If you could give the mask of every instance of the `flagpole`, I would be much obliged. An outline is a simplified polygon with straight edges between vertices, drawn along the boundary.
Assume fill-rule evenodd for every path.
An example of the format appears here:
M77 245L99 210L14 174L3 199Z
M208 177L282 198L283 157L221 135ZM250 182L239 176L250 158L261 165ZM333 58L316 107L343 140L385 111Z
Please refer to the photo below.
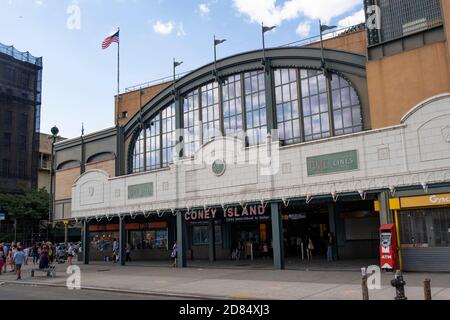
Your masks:
M119 111L119 107L120 97L119 98L120 92L120 27L118 27L119 38L118 45L118 55L117 74L117 111L116 118L117 125L119 125L118 121L119 117L118 115Z
M325 67L325 60L324 51L323 38L323 34L321 20L319 20L320 31L320 35L321 51L322 67Z

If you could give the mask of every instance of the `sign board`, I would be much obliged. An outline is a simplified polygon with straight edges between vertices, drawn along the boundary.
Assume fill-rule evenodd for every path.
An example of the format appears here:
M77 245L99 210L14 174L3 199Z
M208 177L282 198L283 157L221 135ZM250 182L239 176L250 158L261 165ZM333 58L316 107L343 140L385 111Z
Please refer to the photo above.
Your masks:
M0 221L5 221L6 219L6 213L2 212L0 212Z
M145 183L145 184L134 185L128 186L128 199L131 200L139 199L144 198L148 198L153 197L153 182L149 183Z
M410 197L400 198L401 208L411 208L426 207L441 206L450 205L450 194L439 194L437 195L431 195L415 197Z
M343 152L312 157L307 158L307 166L308 176L322 175L350 171L359 170L359 165L358 154L357 150Z

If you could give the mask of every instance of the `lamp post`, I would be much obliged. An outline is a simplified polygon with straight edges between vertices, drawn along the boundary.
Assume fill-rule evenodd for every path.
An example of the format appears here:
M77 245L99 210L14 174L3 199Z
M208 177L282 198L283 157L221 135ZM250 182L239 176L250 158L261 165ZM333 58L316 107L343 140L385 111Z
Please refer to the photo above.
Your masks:
M53 207L54 199L54 180L55 170L54 166L55 162L55 156L54 147L59 133L59 129L55 126L51 129L52 137L51 159L50 180L50 186L49 207L49 213L47 231L47 242L49 239L49 228L51 221L52 223L53 215L53 211L54 205Z

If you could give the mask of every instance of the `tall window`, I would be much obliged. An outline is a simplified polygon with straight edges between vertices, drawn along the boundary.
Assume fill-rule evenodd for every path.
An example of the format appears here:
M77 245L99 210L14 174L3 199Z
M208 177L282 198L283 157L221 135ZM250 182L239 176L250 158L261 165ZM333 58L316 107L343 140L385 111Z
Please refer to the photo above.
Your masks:
M160 120L161 122L160 114L159 114L151 120L150 124L146 130L146 170L153 170L157 169L161 167L161 159L160 155L161 151Z
M300 70L301 80L302 98L304 121L305 140L307 141L324 138L330 136L330 128L326 79L322 72L314 70Z
M190 157L194 155L195 151L200 148L200 134L198 126L200 122L199 115L199 94L197 90L190 92L183 100L184 120L184 156Z
M245 95L246 116L247 132L249 145L257 145L266 141L267 129L266 104L266 97L264 71L256 71L252 72L244 73L245 85Z
M134 147L133 156L133 173L141 172L145 171L144 152L145 132L146 131L142 130L139 135Z
M301 142L300 117L298 98L298 90L297 69L281 69L279 70L275 70L275 81L276 103L277 118L279 133L279 138L287 144L297 143Z
M220 135L220 122L219 99L219 92L218 83L214 82L202 87L201 90L201 103L202 115L203 135L202 133L203 140L203 144L211 140L216 136Z
M351 87L350 83L343 78L333 74L331 85L332 89L333 111L335 130L335 134L338 135L347 134L362 131L362 120L360 102L358 97L354 88Z
M176 131L175 116L175 104L173 103L167 108L162 111L162 152L163 158L162 160L163 166L167 166L173 159L173 149L176 144L175 129Z
M338 75L333 74L330 82L320 71L301 69L279 69L274 71L276 109L278 128L281 140L286 144L291 144L319 139L335 135L342 135L362 131L363 127L360 102L356 91L347 80ZM329 99L328 88L331 88L331 102Z
M157 169L168 166L173 160L173 152L172 150L176 144L175 133L175 106L172 104L158 113L151 121L145 124L145 129L140 132L134 146L132 157L132 172L134 173Z
M224 133L228 136L236 136L239 132L243 131L243 108L242 104L241 81L241 75L235 75L228 78L222 88L223 104Z

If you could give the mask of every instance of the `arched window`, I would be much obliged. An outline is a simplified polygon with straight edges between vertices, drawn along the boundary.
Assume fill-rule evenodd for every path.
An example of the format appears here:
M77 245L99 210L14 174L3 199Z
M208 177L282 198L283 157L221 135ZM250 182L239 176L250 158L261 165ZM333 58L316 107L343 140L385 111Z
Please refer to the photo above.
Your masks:
M226 136L237 136L238 133L243 131L243 107L242 94L241 75L235 75L227 78L224 83L222 87L224 132Z
M244 73L245 102L246 116L246 126L249 145L255 145L263 143L266 141L267 129L266 104L265 76L263 71L256 71L252 72Z
M135 142L132 157L132 172L135 173L158 169L163 167L167 167L173 160L173 149L176 143L175 134L175 105L171 104L153 117L150 121L146 123L144 129L141 130Z
M340 135L362 131L361 107L356 91L348 81L336 74L332 74L331 80L327 79L321 71L306 69L278 69L274 71L276 111L280 140L287 144L291 144L320 139L336 135ZM331 88L331 94L328 93Z

